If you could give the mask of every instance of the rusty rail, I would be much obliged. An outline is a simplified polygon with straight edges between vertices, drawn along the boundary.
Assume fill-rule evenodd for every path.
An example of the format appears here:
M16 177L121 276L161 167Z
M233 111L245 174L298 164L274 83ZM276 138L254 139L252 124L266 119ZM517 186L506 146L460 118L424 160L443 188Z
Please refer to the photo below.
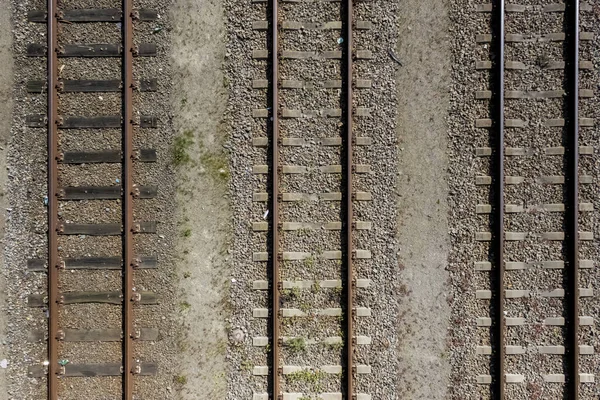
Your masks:
M59 51L57 38L60 15L58 7L58 0L47 0L47 46L48 116L47 120L48 138L48 305L49 312L48 331L48 381L47 396L49 400L58 400L58 375L62 373L58 361L58 347L61 340L58 319L58 310L61 299L58 283L58 276L61 266L61 261L58 254L58 235L59 231L58 208L59 191L58 186L58 164L59 160L58 133L59 126L58 103L59 78L58 73L58 55ZM129 400L133 399L133 376L139 372L133 356L133 342L136 337L133 322L133 305L136 300L133 284L133 270L137 264L133 248L133 234L135 230L133 219L133 201L135 194L135 188L133 182L133 104L132 100L134 85L132 68L134 52L133 39L133 21L136 17L132 9L132 0L124 0L122 4L123 10L123 67L122 71L123 89L122 109L123 115L123 133L122 137L123 163L122 176L123 188L123 213L122 218L123 230L122 241L123 263L123 381L123 399Z
M270 204L271 222L271 256L270 254L272 281L272 311L271 328L272 332L271 361L272 387L273 399L277 400L282 395L280 391L280 368L279 363L280 347L280 328L279 324L280 312L280 288L279 253L279 185L278 177L279 171L279 108L278 85L278 0L270 0L270 9L271 15L270 32L271 94L271 156L271 200Z
M344 31L345 49L344 59L345 65L345 127L345 156L346 160L345 171L346 186L345 191L346 206L345 215L345 240L346 248L345 257L346 277L345 281L346 289L346 317L345 336L346 340L345 347L346 371L346 399L352 399L354 395L354 376L353 357L354 351L353 306L354 302L353 295L354 278L353 273L353 243L352 238L353 220L353 97L352 87L353 83L352 30L353 26L353 0L346 0L344 19L345 27Z
M504 302L505 298L504 281L505 266L504 259L504 216L505 212L504 193L505 176L504 171L504 87L505 65L504 57L505 41L505 0L499 0L493 7L494 50L495 58L493 85L494 101L492 110L496 136L495 147L494 168L496 173L494 185L495 191L495 212L493 249L495 262L494 301L494 311L496 318L493 334L495 344L494 348L495 360L495 376L493 389L496 399L505 400L505 325Z
M578 222L579 210L579 181L578 176L579 144L579 39L579 0L572 0L567 3L566 17L567 25L570 30L567 34L567 46L568 50L567 72L567 118L568 124L565 132L568 138L568 185L566 189L567 195L568 211L566 216L567 224L567 241L566 245L568 266L567 281L568 338L567 343L569 358L567 363L568 367L568 387L569 399L579 400L579 344L578 340L579 328L579 226Z
M47 166L48 190L48 306L49 317L48 322L48 371L47 394L49 400L58 400L58 376L59 372L58 357L59 336L58 327L58 317L59 297L58 276L60 265L58 254L58 127L58 45L57 37L58 23L58 9L57 0L47 0L47 38L48 42L47 51L47 71L48 89L47 106L48 110L47 129L47 142L48 162Z
M122 240L123 262L123 339L123 399L128 400L133 399L133 376L136 372L133 354L134 339L133 312L134 295L133 288L133 271L135 263L133 244L133 234L134 230L133 211L134 188L133 183L133 160L134 156L133 145L133 103L132 99L134 86L133 79L133 19L132 0L123 0L123 101L122 105L123 115L123 136L122 140L123 158L122 180L123 184L123 236Z

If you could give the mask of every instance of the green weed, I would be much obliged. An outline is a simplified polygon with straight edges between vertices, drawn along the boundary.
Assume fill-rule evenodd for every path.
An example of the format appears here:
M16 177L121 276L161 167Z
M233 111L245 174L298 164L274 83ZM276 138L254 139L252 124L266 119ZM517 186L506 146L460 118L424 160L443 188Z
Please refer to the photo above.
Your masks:
M191 158L189 152L188 152L194 141L193 139L194 135L192 130L185 130L182 135L175 138L174 144L172 148L172 159L173 165L178 167L186 164L190 162Z
M211 177L216 180L224 181L228 181L230 177L229 167L225 158L222 154L216 154L205 151L200 155L200 162L202 166L206 169Z
M187 383L187 377L184 375L178 375L174 377L174 381L178 384L179 384L183 385Z
M289 348L289 349L292 353L297 354L304 351L306 348L306 343L303 337L296 337L298 338L293 338L288 340L285 342L285 346Z
M321 380L325 378L325 373L319 370L314 370L302 369L304 370L297 371L287 375L286 377L290 383L302 382L310 384L318 384Z
M254 365L248 360L243 360L240 365L241 369L248 372L253 370Z

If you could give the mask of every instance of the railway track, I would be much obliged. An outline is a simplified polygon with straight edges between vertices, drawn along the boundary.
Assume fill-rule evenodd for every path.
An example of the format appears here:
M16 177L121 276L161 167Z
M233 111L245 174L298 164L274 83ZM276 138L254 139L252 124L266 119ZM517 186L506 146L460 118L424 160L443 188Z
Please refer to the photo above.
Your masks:
M476 68L489 77L490 89L476 92L476 98L489 103L490 118L477 119L476 128L488 129L488 146L476 147L476 153L490 174L477 176L476 183L482 190L476 212L489 229L476 233L476 240L486 246L489 259L475 262L475 270L490 273L489 288L477 290L477 298L489 303L490 314L479 318L477 323L485 332L480 335L490 344L477 345L477 353L489 358L489 373L478 375L477 383L490 386L492 398L584 398L580 393L586 383L594 382L594 371L581 369L582 359L595 353L582 329L595 323L592 316L582 314L580 304L594 294L591 286L584 286L580 274L593 267L594 261L586 258L585 246L594 240L593 228L585 214L594 211L593 198L586 198L583 187L593 182L580 165L581 158L594 154L593 143L580 142L582 131L595 125L592 119L580 114L580 101L595 96L589 82L580 80L580 71L593 69L590 61L580 58L580 43L591 40L593 35L580 29L580 14L592 11L592 6L577 0L540 6L508 4L501 0L477 6L477 12L488 13L493 31L476 36L478 44L489 47L490 60L477 60ZM550 28L539 30L541 20Z
M355 319L369 318L371 310L356 303L356 291L368 286L371 280L356 276L355 260L370 260L370 250L354 248L356 231L370 231L371 222L357 220L354 210L362 201L371 201L371 193L357 190L355 175L369 173L370 166L356 163L354 145L368 146L369 140L353 128L354 119L369 115L369 109L357 107L352 90L369 90L372 81L356 77L354 63L367 63L371 52L355 49L352 41L356 29L369 30L370 22L353 20L353 1L321 4L308 16L293 2L270 0L264 7L266 20L254 22L253 29L265 32L268 49L254 49L253 58L261 74L252 84L266 108L254 109L253 116L267 135L254 138L254 146L266 149L264 159L268 164L254 165L253 172L260 177L253 201L263 210L262 219L253 223L253 231L260 236L264 250L253 252L253 261L267 264L267 280L254 281L254 289L268 291L268 308L253 308L253 317L268 320L267 336L253 337L253 345L269 349L267 365L254 366L252 373L257 377L266 377L265 392L255 391L253 400L295 399L316 395L326 399L371 399L370 394L360 392L359 376L371 373L371 366L358 362L355 345L370 345L370 337L358 334ZM317 43L325 36L331 45L320 49Z
M29 272L47 273L47 292L31 294L28 298L29 306L47 310L48 330L31 332L32 341L47 341L47 362L29 367L29 376L47 378L47 399L76 398L70 377L86 378L94 388L104 385L110 398L134 399L136 376L156 375L158 364L136 358L136 340L158 340L158 327L142 327L135 312L145 305L158 303L155 293L136 289L134 276L136 269L157 268L157 256L136 251L142 234L156 233L157 221L134 220L134 206L136 202L154 198L158 187L136 182L135 171L141 164L156 162L156 149L134 147L134 135L141 130L157 128L158 120L152 115L137 116L135 110L136 91L156 91L156 79L140 79L144 71L134 71L134 58L156 56L156 47L151 43L134 43L134 24L157 20L157 13L148 9L133 10L131 0L115 2L115 9L59 8L57 0L48 0L46 10L30 10L28 18L31 23L46 24L47 43L31 43L26 50L29 57L47 57L47 77L43 80L33 78L27 82L27 92L47 94L47 114L26 116L27 126L34 132L46 130L48 142L47 183L48 257L28 260ZM92 59L99 65L118 67L122 73L107 79L89 79L86 75L74 80L63 76L73 74L68 60ZM86 37L94 37L92 31L105 29L113 34L115 25L120 39L112 43L81 43L72 41L78 32L86 31ZM86 345L89 341L103 346L102 357L111 362L93 360L99 353L86 354ZM103 148L103 134L119 137L120 147ZM77 290L77 286L89 286L100 278L108 282L93 290ZM83 143L73 138L73 132L92 139ZM101 67L78 74L102 75ZM105 98L114 100L111 106L98 106ZM82 114L71 114L75 103ZM95 112L108 109L116 112L112 114ZM105 324L97 323L105 314ZM117 354L107 351L118 349Z

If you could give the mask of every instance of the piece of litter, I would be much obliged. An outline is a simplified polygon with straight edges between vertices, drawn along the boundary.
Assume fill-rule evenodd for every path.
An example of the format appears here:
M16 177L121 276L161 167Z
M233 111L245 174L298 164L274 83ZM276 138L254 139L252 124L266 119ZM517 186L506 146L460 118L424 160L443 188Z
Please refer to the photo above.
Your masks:
M231 281L232 283L236 283L237 282L235 278L232 278Z
M117 23L116 24L119 29L123 28L122 27L122 24L119 22Z
M263 216L263 219L266 219L269 213L269 210L266 210Z
M49 361L48 360L44 360L46 361L42 361L44 362L42 363L44 366L48 366L49 365Z
M337 43L340 44L342 44L344 41L344 39L340 37L340 38L337 39Z
M67 359L62 359L58 361L58 364L62 366L66 366L69 362L69 360Z
M115 182L118 183L120 182L120 179L117 178L116 180L115 178Z
M400 60L396 54L394 53L392 49L388 49L388 53L391 58L401 66L403 66L402 62Z
M45 206L49 205L48 204L48 197L46 196L44 196L43 201Z
M102 96L98 96L99 100L103 100L103 97Z
M153 34L155 34L161 32L163 28L161 27L155 27L153 30Z
M6 369L8 365L8 360L6 359L2 359L0 362L0 367L4 369Z

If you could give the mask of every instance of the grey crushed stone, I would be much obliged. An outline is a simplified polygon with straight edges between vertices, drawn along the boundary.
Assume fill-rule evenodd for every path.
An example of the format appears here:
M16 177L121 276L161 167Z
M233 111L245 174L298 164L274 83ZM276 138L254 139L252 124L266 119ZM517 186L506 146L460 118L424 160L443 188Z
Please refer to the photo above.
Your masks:
M475 318L489 315L488 301L475 300L475 289L490 289L489 272L474 272L474 262L488 260L489 244L474 241L475 231L489 231L489 216L475 215L475 205L490 203L489 187L475 187L474 176L491 174L489 158L475 157L474 146L489 146L489 131L474 128L475 118L488 118L487 102L474 99L474 91L489 89L488 72L474 70L474 60L489 60L489 45L475 44L475 34L489 33L489 15L474 15L475 2L458 0L452 2L453 69L452 108L448 120L450 127L450 215L453 250L449 256L453 290L451 298L453 313L450 336L452 373L451 398L490 398L489 386L474 384L477 374L490 374L489 357L475 355L476 345L490 345L489 330L475 326ZM565 330L559 327L543 327L542 320L547 317L564 315L564 299L540 297L541 292L563 287L564 271L543 270L537 267L521 271L507 271L506 286L512 289L529 289L533 292L525 299L506 300L507 317L526 317L528 323L522 327L508 327L507 344L524 346L528 349L525 355L507 356L507 373L525 374L525 384L507 385L507 396L514 399L549 398L563 398L563 385L544 383L542 374L563 372L563 356L536 354L535 347L541 345L564 345ZM519 118L528 122L527 129L506 129L506 146L531 148L527 157L509 156L505 158L507 175L524 176L527 180L521 185L508 186L505 194L507 203L531 205L546 203L565 203L566 197L561 185L539 185L533 179L542 175L562 175L566 172L564 156L545 156L544 147L564 145L564 129L542 127L541 120L562 117L563 99L541 100L506 100L507 118ZM506 60L522 61L531 66L527 71L506 71L506 90L554 90L562 88L563 71L546 71L539 67L539 61L545 57L555 60L564 58L564 42L507 44ZM527 13L507 13L506 28L509 33L543 33L563 31L562 13L542 13L538 7ZM544 242L530 235L524 242L507 242L505 253L508 261L525 261L562 260L564 256L560 242ZM507 231L538 233L563 230L563 216L559 213L509 214L505 219ZM582 242L581 259L597 259L596 206L593 212L581 215L582 230L594 230L595 238L591 243ZM589 106L598 102L597 96L592 99L581 99L580 117L598 118L597 109ZM597 355L580 357L581 373L597 373ZM581 12L582 30L598 30L597 14ZM598 128L583 128L580 133L582 145L597 144ZM595 183L581 187L580 202L595 202L597 187ZM592 287L597 269L581 270L580 287ZM597 383L582 385L582 398L590 399L598 397ZM598 52L582 42L581 59L597 61ZM594 315L595 297L582 300L582 315ZM598 69L590 73L581 72L580 88L588 88ZM597 176L596 166L581 156L582 172ZM582 327L582 344L593 344L593 328ZM540 1L521 1L520 4L548 4Z
M355 261L356 276L372 279L372 288L357 290L356 305L372 308L373 317L357 319L356 334L371 336L373 345L357 347L355 363L372 365L372 374L357 377L357 392L371 394L374 398L393 399L397 372L395 319L396 304L395 203L393 192L396 171L394 117L396 112L394 75L395 65L387 53L387 47L395 44L395 2L375 2L355 4L355 19L372 21L376 29L355 35L355 49L372 49L374 60L355 62L354 77L373 80L373 89L355 91L355 106L371 107L372 117L355 118L355 134L374 138L372 146L355 148L356 163L371 164L372 174L356 175L355 190L372 192L373 202L356 202L355 220L374 222L374 230L355 233L355 248L372 250L373 259ZM241 330L246 336L244 343L230 343L228 354L230 366L228 399L250 399L253 393L266 391L266 378L252 376L251 370L254 365L267 365L268 355L264 349L252 346L252 337L267 335L267 322L252 317L252 308L267 307L267 293L252 290L252 281L268 278L264 263L252 262L252 252L267 250L265 234L251 232L251 222L262 220L268 204L252 202L252 193L267 190L266 177L252 175L252 165L267 164L267 149L252 147L252 138L266 135L266 121L252 118L252 110L266 107L267 101L264 91L251 89L251 79L266 79L266 62L250 58L252 50L265 48L266 33L251 30L252 22L266 19L265 4L234 1L226 2L230 21L227 54L227 71L231 87L228 116L232 137L229 147L232 157L232 195L234 210L233 276L237 283L232 286L233 315L230 329ZM306 148L282 148L279 156L281 164L313 167L340 163L339 148L319 146L319 138L334 136L339 130L338 119L318 117L281 120L281 137L305 137L308 143ZM310 201L281 204L281 220L286 221L321 222L340 220L340 205L336 202ZM340 76L339 60L285 61L281 63L281 79L304 79L318 83ZM340 249L340 232L283 232L282 244L284 251L307 251L318 255L321 251ZM311 91L281 91L283 106L304 111L340 107L339 90L316 89ZM282 48L307 51L338 50L337 32L303 30L282 32ZM281 192L322 193L340 190L339 175L314 172L304 175L283 175ZM314 262L282 262L282 279L338 279L342 276L338 262L315 259ZM322 2L281 4L281 19L319 22L339 19L339 4ZM340 349L308 346L305 352L293 355L287 347L282 348L282 362L286 365L318 366L341 363ZM314 338L339 335L339 322L322 318L312 320L290 319L285 321L282 334ZM306 307L313 309L340 305L340 299L330 294L330 288L287 297L282 307ZM340 379L329 375L316 385L282 379L282 390L315 394L324 391L339 391Z
M8 159L9 169L7 225L5 263L10 281L8 287L8 326L10 398L37 399L45 397L45 379L27 378L26 367L46 360L46 343L28 343L26 334L33 329L47 330L44 310L27 308L26 298L29 293L44 293L46 289L45 274L26 272L26 259L46 256L46 208L43 201L46 194L46 129L25 128L24 115L46 113L46 94L27 94L23 83L30 79L44 79L46 69L46 58L26 58L24 52L28 43L45 42L45 24L27 23L27 11L45 8L45 1L37 1L13 2L15 77L13 95L15 99L14 120ZM160 305L135 308L136 325L158 327L161 333L160 341L138 343L135 347L136 356L143 361L154 361L159 365L158 376L136 379L135 393L142 398L172 398L176 395L174 386L176 342L167 338L175 337L178 327L175 321L172 264L172 245L175 235L174 210L171 199L174 192L173 172L170 166L169 148L172 140L170 97L171 92L169 18L170 0L134 1L134 7L156 9L161 17L157 23L167 28L156 34L151 33L156 23L137 23L136 31L145 41L157 43L158 56L134 62L135 79L150 77L158 79L159 89L157 93L136 93L134 97L136 112L155 115L160 119L160 129L136 131L135 145L139 147L157 148L159 161L154 164L137 163L135 175L140 184L153 184L159 187L158 198L151 200L136 200L134 204L136 219L160 221L158 235L141 235L135 237L135 250L140 254L159 256L159 269L151 271L137 271L135 278L136 290L153 290L159 298ZM60 319L62 327L86 329L121 326L121 308L117 306L89 304L60 308ZM64 222L106 223L120 221L120 201L60 202L59 215ZM71 94L60 94L61 112L72 115L99 115L120 114L120 93ZM59 185L115 185L120 182L121 172L118 165L65 165L60 167ZM79 398L102 399L119 397L121 390L121 379L111 378L80 378L60 380L61 399ZM101 59L61 59L61 79L118 79L121 75L119 58ZM121 244L120 237L91 237L84 235L59 237L59 250L62 257L71 257L120 254ZM102 130L87 129L61 132L60 145L62 150L81 150L120 149L120 129ZM61 287L65 290L121 290L121 275L119 271L70 271L60 274ZM120 29L116 23L63 24L60 40L65 43L116 43L120 41ZM58 353L72 362L120 361L121 356L120 343L64 343ZM63 8L120 8L120 2L101 0L69 0L60 2Z

